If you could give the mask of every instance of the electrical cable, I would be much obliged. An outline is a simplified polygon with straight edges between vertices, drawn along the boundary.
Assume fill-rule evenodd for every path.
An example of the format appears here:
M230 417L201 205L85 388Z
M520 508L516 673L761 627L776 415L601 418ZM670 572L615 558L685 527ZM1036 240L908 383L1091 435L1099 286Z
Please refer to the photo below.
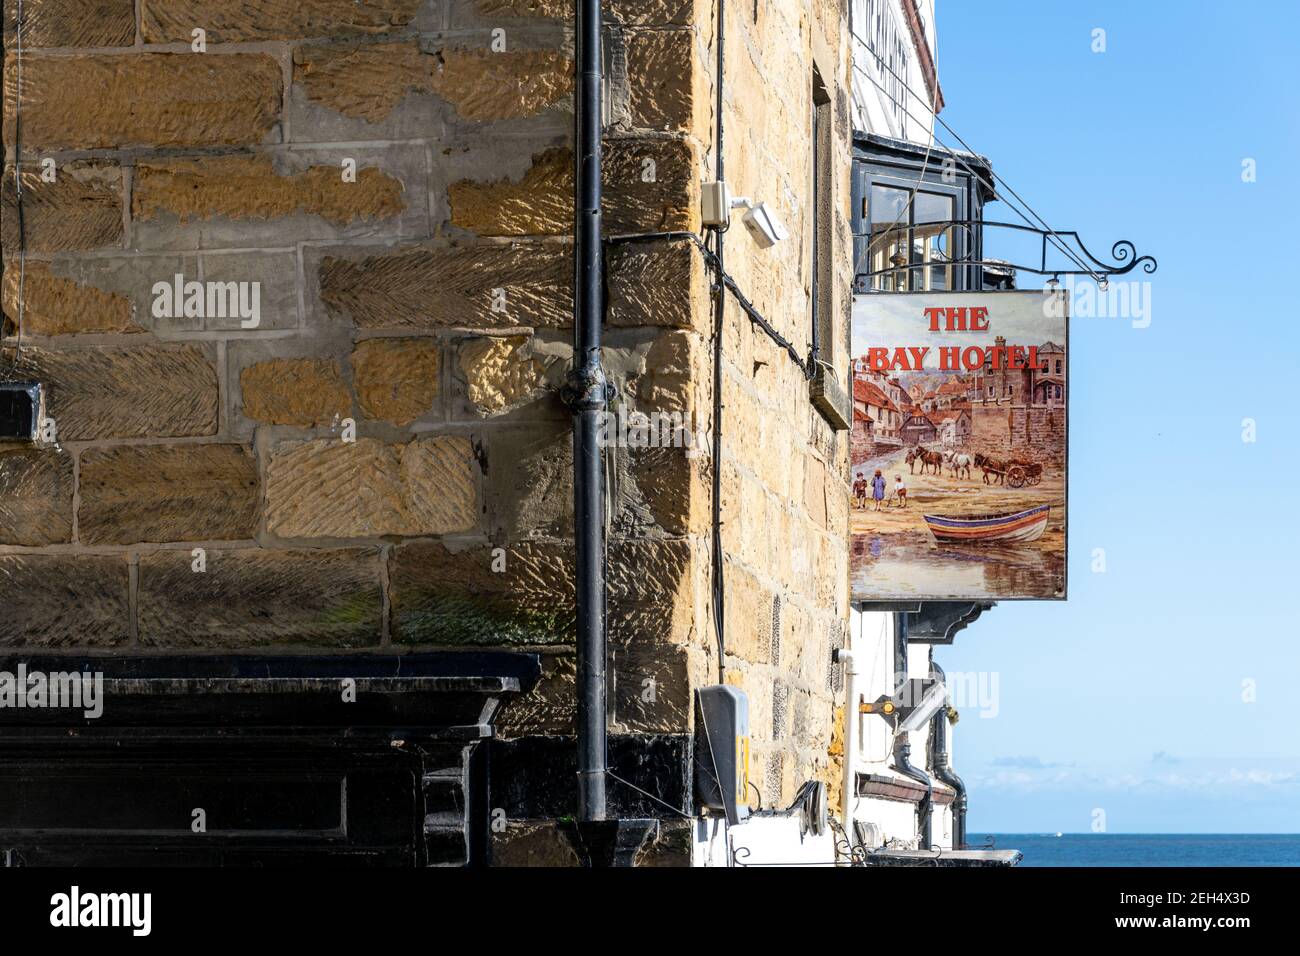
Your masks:
M645 796L686 819L696 819L689 814L684 812L679 808L667 802L655 795L639 787L614 773L606 767L605 774L614 780Z
M741 308L753 324L761 330L779 347L788 354L791 360L808 379L812 377L812 368L787 338L783 337L740 289L732 276L723 270L722 275L724 288L732 292ZM685 239L695 242L707 264L715 268L715 272L720 266L717 256L697 234L687 231L675 231L643 234L628 234L605 240L609 245L620 245L640 241L678 240ZM711 231L724 232L727 230L711 228Z
M715 316L712 397L711 550L711 579L712 615L718 654L718 683L725 683L725 574L721 527L722 408L722 379L723 343L725 325L725 285L728 278L725 273L723 239L725 230L715 227L713 234L716 261ZM715 179L724 183L724 67L725 45L725 0L716 0L716 7L715 158Z
M24 334L25 314L25 272L26 244L21 161L22 157L21 120L21 110L23 86L22 68L23 62L22 34L24 22L23 0L17 0L15 15L15 75L14 158L13 172L15 187L15 200L18 231L17 335L11 368L17 368L21 355ZM3 357L4 323L3 315L0 311L0 357Z
M1004 196L999 197L1030 226L1043 228L1048 238L1058 250L1096 281L1102 280L1075 252L1067 247L1057 233L1007 181L990 167L989 172L995 181L1005 187L1006 191L1028 210L1029 216ZM970 155L978 155L952 127L938 115L933 105L914 91L906 81L885 62L877 57L878 65L892 75L910 96L923 104L935 122L939 123ZM995 194L999 192L994 185L969 166L958 156L956 151L946 146L932 131L932 138L951 153L954 159ZM884 85L855 62L852 68L868 79L883 93L889 95ZM868 46L862 36L855 31L851 31L851 36L861 45ZM910 119L922 123L905 105L901 109Z
M1032 230L1040 233L1057 249L1079 267L1080 271L1099 281L1103 280L1076 253L1061 242L1056 231L1044 223L1041 230L1016 203L1003 194L986 178L982 174L967 163L955 149L947 144L936 134L932 134L933 141L946 150L956 163L992 192L1026 223ZM854 69L868 78L883 92L886 88L855 64ZM920 119L905 107L901 107L906 115L919 123ZM995 181L998 177L994 174Z

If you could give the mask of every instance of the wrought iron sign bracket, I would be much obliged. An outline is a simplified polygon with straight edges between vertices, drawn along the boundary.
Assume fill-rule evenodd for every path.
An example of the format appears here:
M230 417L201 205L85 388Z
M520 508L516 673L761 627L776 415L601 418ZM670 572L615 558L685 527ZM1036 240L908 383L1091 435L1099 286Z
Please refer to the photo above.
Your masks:
M869 233L855 233L855 237L876 244L892 234L900 234L906 241L907 233L921 227L937 227L961 229L965 232L967 240L963 245L968 249L982 248L983 243L976 243L974 239L990 229L1006 229L1038 235L1040 242L1040 258L1037 265L1012 263L1005 260L976 258L972 255L960 256L940 263L911 261L877 270L857 273L854 279L859 283L883 276L936 266L976 267L1029 273L1042 276L1086 276L1103 282L1111 278L1128 274L1140 266L1143 273L1152 274L1157 271L1158 261L1151 255L1138 256L1134 243L1123 238L1112 245L1110 262L1097 258L1082 242L1077 231L1070 230L1062 231L1038 228L1025 224L977 219L962 219L900 225ZM1071 258L1076 268L1049 266L1048 259L1053 250ZM1054 244L1051 237L1055 237L1060 241Z

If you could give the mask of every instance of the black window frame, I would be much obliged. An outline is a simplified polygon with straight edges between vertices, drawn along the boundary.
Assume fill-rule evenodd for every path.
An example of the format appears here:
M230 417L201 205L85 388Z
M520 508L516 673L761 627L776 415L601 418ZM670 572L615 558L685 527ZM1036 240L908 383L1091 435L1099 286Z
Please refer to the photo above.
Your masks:
M856 133L855 137L851 186L854 270L853 294L890 294L889 290L873 289L869 258L870 224L867 203L873 185L936 193L954 198L954 221L968 221L970 226L953 229L952 257L956 263L962 260L977 262L983 259L983 238L981 225L984 205L996 198L989 184L993 181L991 167L987 159L968 153L955 153L941 147L906 142L874 134ZM982 291L985 286L982 266L953 264L950 291ZM909 259L905 268L912 269L917 261L913 242L908 241ZM914 203L909 202L908 226L915 223Z

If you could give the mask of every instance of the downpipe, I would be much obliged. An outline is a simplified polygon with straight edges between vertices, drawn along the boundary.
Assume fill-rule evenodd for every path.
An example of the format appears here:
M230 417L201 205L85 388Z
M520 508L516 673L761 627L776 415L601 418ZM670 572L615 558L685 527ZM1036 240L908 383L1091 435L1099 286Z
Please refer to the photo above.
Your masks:
M957 851L966 847L966 818L968 802L966 787L960 777L952 770L950 754L948 748L948 728L947 707L943 707L932 719L931 728L932 767L937 778L955 792L952 808L953 827L952 838L952 848ZM946 685L946 675L938 663L931 662L931 675Z
M926 796L917 808L919 843L919 849L929 849L932 845L932 828L933 782L928 774L910 763L911 748L908 734L903 732L896 734L894 742L894 758L895 768L904 775L924 785L926 789Z
M932 843L933 780L923 769L913 766L910 761L911 747L908 732L895 733L893 746L895 767L900 773L926 787L926 796L917 808L919 849L929 849ZM895 696L901 696L906 689L908 678L908 631L905 613L894 613L895 652L894 656L895 674Z
M605 481L601 426L614 392L602 365L602 327L604 316L604 266L602 246L602 18L599 0L582 0L577 4L575 30L577 51L575 105L574 360L561 395L573 414L577 640L576 644L577 740L577 813L574 820L560 823L581 864L588 867L633 866L641 849L658 831L658 820L611 817L607 803L608 749L606 649Z
M567 377L564 397L573 412L577 638L578 821L601 821L607 818L606 784L607 736L605 623L606 619L604 466L599 439L601 419L609 402L610 388L602 365L603 273L601 206L602 192L602 77L601 48L602 18L599 0L581 0L576 9L577 79L575 110L575 281L574 364Z

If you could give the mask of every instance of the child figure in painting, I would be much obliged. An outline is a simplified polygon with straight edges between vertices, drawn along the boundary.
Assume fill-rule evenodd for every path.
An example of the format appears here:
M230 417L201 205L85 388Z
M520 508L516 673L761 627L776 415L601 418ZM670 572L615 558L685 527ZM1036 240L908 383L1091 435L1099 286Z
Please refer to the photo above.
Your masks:
M872 480L872 494L874 502L874 510L879 511L886 492L886 480L883 478L881 470L877 469Z
M895 493L897 501L897 507L906 508L907 504L907 489L900 475L896 475Z
M860 508L865 508L868 483L863 472L858 472L852 488L854 501L854 506Z

